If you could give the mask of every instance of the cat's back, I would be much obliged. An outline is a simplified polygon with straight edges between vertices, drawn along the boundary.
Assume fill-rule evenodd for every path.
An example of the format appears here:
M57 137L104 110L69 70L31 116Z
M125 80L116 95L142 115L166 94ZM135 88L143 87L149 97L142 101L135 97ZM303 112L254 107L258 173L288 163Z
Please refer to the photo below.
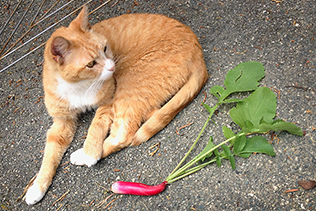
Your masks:
M122 28L131 27L136 28L140 30L144 29L149 28L155 31L160 31L169 30L175 26L179 27L186 26L181 23L175 19L167 17L167 16L159 14L141 13L138 13L134 14L126 14L108 19L101 22L101 24L104 23L115 25L117 25Z
M109 32L115 32L116 35L133 37L131 36L135 35L142 36L151 35L155 35L155 37L166 35L167 31L169 35L180 31L183 32L191 33L193 34L189 28L183 24L176 20L163 15L157 14L139 13L141 14L126 14L116 17L111 18L100 22L94 25L93 27L96 31Z
M162 48L164 44L167 46L173 45L178 46L182 46L189 43L199 46L198 39L191 29L178 21L160 14L152 14L143 13L139 14L126 14L108 19L100 22L94 25L93 28L96 32L103 34L107 38L109 43L115 48L123 48L129 51L132 50L136 46L148 46L158 44Z

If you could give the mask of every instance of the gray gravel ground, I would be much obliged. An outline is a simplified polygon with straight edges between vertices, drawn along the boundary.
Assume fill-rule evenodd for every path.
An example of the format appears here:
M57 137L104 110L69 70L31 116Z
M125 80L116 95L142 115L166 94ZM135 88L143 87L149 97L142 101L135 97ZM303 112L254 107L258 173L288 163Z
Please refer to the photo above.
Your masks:
M42 98L43 94L41 77L43 56L43 47L36 51L15 65L0 74L0 170L0 189L1 209L6 210L97 210L105 209L118 210L316 210L316 189L304 190L297 185L298 180L316 180L316 175L316 126L315 71L316 55L316 4L315 0L285 0L281 1L269 0L216 0L160 1L156 0L118 1L114 0L91 15L91 23L95 23L103 19L127 13L159 13L176 19L189 26L197 35L204 50L205 60L209 72L210 78L202 91L207 92L213 85L222 85L226 72L241 62L255 60L263 63L266 69L266 77L259 83L274 90L278 98L278 118L297 123L307 134L303 137L292 136L284 132L277 133L278 139L272 141L276 153L274 157L260 154L252 155L249 159L237 158L237 166L234 172L227 161L219 168L215 165L211 165L191 176L172 184L161 194L150 197L128 196L112 196L99 208L95 206L111 194L106 191L115 180L137 181L152 184L158 184L164 180L180 160L198 134L207 117L207 112L200 104L204 98L204 93L200 93L193 102L180 112L168 126L147 142L138 147L128 148L110 156L91 168L75 166L68 163L70 154L82 146L87 129L93 117L93 111L82 115L75 138L63 159L52 184L43 200L34 206L29 206L23 201L16 201L29 181L39 170L43 153L46 132L52 122L46 111ZM218 115L213 118L217 125L209 124L196 151L201 150L211 134L218 143L223 137L221 130L222 125L230 125L231 121L227 113L232 106L221 106ZM20 50L0 61L1 69L47 39L56 27L43 34ZM77 0L58 13L43 22L27 35L26 41L83 3ZM31 1L24 1L0 37L1 48ZM14 41L24 33L42 1L36 0L12 39ZM1 28L12 12L18 0L6 1L0 3L0 15ZM160 150L152 157L147 154L149 147L161 141ZM190 122L195 123L181 130L179 136L174 130ZM40 15L56 1L47 1L41 11ZM90 10L97 7L102 1L95 1L89 4ZM206 102L211 105L215 104L215 99L208 94ZM61 25L68 25L74 15L62 21ZM53 203L68 190L69 192L63 200ZM61 0L53 10L68 2ZM298 192L284 193L285 191L297 188ZM116 199L106 208L107 203Z

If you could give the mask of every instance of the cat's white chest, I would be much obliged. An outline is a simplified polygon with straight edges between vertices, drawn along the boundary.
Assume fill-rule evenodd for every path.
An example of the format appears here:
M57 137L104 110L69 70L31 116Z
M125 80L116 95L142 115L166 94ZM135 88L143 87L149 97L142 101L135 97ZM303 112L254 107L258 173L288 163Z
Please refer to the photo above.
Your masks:
M96 96L99 89L94 89L93 86L93 81L91 80L86 80L75 83L70 83L66 81L60 77L57 77L57 81L58 83L56 92L60 97L60 98L68 101L71 109L80 109L84 110L95 107L96 105Z

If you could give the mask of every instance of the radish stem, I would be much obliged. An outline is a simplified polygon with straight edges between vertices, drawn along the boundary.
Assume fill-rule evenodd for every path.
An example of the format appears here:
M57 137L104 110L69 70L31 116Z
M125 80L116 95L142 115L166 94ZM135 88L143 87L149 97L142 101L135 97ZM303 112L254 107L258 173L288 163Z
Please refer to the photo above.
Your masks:
M176 167L171 173L170 175L171 175L179 169L182 164L186 159L193 149L200 138L206 127L208 123L211 119L212 116L217 108L220 104L218 102L213 108L213 110L208 117L204 125L195 141L189 150L183 158Z
M185 171L195 163L199 161L203 158L208 154L214 151L214 150L236 138L247 134L243 133L240 133L228 139L217 145L205 153L201 155L199 155L194 158L182 167L169 175L166 180L170 184L173 182L186 176L197 171L206 166L205 164L208 164L216 161L216 158L214 161L205 163L199 165L191 169L190 168L187 172ZM197 143L195 142L193 145L194 145ZM188 155L187 153L186 158ZM209 117L208 121L210 119ZM191 170L193 171L191 172L190 170Z

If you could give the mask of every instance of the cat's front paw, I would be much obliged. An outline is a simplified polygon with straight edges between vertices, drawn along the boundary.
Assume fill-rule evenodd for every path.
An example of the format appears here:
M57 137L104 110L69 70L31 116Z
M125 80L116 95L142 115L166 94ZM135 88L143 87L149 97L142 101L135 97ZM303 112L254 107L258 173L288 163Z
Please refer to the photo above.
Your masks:
M35 182L28 190L26 194L26 196L25 200L28 205L32 205L40 201L43 197L45 195L45 191L41 191L41 190L37 184Z
M70 159L71 163L77 165L85 165L89 167L96 164L99 159L96 159L84 153L83 148L80 149L76 151L71 154Z

